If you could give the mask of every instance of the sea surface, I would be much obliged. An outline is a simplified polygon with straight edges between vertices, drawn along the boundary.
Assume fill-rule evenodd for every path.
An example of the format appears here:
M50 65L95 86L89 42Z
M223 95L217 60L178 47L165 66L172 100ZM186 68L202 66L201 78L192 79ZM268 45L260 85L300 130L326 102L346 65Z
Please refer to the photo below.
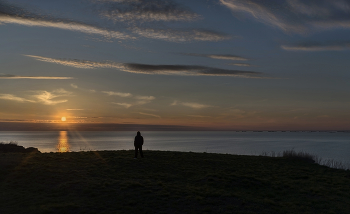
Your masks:
M346 163L350 163L350 132L251 132L253 131L243 132L205 131L142 131L145 142L143 148L145 150L179 151L191 152L198 152L217 153L247 155L260 155L264 152L279 152L292 149L296 151L302 151L314 154L323 159L332 159ZM50 132L0 131L0 142L7 143L13 141L25 147L36 147L42 152L94 151L99 150L126 150L133 149L133 142L136 132L125 131L107 132L78 132L62 131Z

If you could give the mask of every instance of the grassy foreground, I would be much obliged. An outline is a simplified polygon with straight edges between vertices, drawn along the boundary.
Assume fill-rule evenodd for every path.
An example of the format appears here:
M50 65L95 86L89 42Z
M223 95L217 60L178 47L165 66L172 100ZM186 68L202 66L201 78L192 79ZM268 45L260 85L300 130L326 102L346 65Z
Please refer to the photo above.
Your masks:
M145 151L145 159L133 159L133 151L100 151L96 152L44 153L30 154L0 153L0 213L135 213L350 213L350 171L333 169L299 160L284 158L276 158L257 156L243 156L218 154L153 151Z

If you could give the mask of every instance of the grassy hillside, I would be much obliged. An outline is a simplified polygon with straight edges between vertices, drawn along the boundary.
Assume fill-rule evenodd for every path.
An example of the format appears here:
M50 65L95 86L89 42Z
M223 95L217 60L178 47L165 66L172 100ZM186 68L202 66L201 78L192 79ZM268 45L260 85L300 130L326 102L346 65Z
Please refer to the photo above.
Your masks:
M145 151L145 159L133 159L133 151L99 151L89 152L20 154L0 153L0 213L350 213L350 171L333 169L315 164L295 159L199 153L168 152L162 151Z

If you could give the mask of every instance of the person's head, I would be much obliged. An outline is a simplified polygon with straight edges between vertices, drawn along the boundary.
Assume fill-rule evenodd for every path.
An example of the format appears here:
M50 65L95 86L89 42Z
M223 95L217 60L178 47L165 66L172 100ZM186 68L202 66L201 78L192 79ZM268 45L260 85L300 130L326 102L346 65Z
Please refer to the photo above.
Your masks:
M137 136L141 136L141 134L138 130L137 135Z

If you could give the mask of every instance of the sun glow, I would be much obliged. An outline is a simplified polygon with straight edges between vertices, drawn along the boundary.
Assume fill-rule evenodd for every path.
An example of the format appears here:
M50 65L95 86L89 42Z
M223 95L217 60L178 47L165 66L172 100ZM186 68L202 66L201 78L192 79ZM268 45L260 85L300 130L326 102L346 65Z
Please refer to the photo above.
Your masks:
M66 120L66 117L62 117L61 120L63 122L67 121Z

